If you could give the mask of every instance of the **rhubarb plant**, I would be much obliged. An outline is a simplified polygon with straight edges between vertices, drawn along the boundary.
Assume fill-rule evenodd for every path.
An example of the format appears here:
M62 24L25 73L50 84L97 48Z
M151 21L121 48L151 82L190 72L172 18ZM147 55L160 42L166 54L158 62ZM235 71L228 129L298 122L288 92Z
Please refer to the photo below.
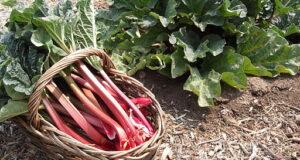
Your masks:
M98 10L97 22L110 26L110 30L102 30L110 37L103 39L103 46L111 55L118 69L131 75L145 68L156 71L171 78L183 76L187 79L182 89L195 93L198 97L199 106L204 107L213 105L214 99L221 94L221 84L225 83L241 91L247 88L247 75L254 76L274 77L283 74L294 75L299 72L300 63L299 59L300 53L300 46L299 42L300 28L299 24L300 3L296 0L285 1L257 0L173 0L159 1L153 0L137 1L128 1L114 0L113 4L107 9Z

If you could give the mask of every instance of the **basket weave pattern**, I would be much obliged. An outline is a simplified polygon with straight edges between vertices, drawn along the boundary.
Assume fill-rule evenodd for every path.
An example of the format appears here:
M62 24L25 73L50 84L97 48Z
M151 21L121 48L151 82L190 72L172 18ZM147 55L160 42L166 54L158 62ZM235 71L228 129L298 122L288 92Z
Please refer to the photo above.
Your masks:
M33 143L46 153L51 155L51 158L55 159L59 158L70 159L113 159L117 158L132 159L147 159L152 157L156 152L161 142L164 131L164 113L154 95L137 80L123 73L116 70L109 56L104 51L92 48L88 48L73 52L56 63L43 74L37 82L34 91L30 97L28 102L29 112L26 116L14 118L14 121L20 126L25 129L28 136L32 139ZM42 114L39 114L39 109L45 86L61 71L75 62L89 56L97 56L101 58L103 67L108 75L117 83L127 95L131 97L146 96L150 97L153 101L153 104L148 108L155 113L153 117L151 117L155 125L156 132L151 139L141 145L126 151L108 151L100 150L88 145L81 143L75 139L57 129L53 124L45 119Z

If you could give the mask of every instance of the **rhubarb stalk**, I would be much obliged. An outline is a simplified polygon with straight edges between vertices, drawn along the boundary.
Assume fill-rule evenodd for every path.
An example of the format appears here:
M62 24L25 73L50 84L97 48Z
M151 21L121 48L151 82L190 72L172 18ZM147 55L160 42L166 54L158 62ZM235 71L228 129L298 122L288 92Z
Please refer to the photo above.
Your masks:
M63 77L64 77L68 84L71 89L76 96L83 104L86 108L88 110L94 115L102 121L107 124L114 128L117 133L120 143L121 148L124 149L129 146L125 146L128 144L128 139L126 134L122 127L110 117L104 113L89 100L77 85L73 80L71 77L66 75L62 73Z
M59 89L55 84L54 82L50 82L46 87L50 92L60 103L68 112L69 114L83 130L91 139L101 146L111 146L111 143L104 137L99 133L97 131L91 124L87 122L87 121L77 109L68 99Z
M104 70L100 70L100 73L104 79L111 87L129 106L133 111L133 112L142 122L148 129L152 134L154 131L151 125L144 115L142 113L128 97L118 88L105 72Z
M83 62L79 61L77 63L78 69L81 74L82 77L89 83L90 83L98 95L105 103L108 106L119 122L123 127L128 136L134 138L134 141L139 144L143 143L141 138L139 136L137 131L131 122L127 114L116 100L105 88L97 79Z

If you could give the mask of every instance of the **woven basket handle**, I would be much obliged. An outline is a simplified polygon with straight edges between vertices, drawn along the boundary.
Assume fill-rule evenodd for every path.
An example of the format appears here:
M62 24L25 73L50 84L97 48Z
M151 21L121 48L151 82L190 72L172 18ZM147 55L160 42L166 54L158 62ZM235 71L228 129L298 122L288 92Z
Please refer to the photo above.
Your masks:
M70 54L67 56L63 58L48 69L39 79L36 83L34 90L29 99L28 105L30 122L33 126L33 127L38 128L40 127L40 120L38 112L40 104L42 99L43 94L42 96L43 91L47 84L51 81L53 77L61 71L77 61L86 57L94 55L99 56L102 60L102 67L105 69L110 69L115 68L109 56L102 50L91 48L87 48L85 49L79 50Z

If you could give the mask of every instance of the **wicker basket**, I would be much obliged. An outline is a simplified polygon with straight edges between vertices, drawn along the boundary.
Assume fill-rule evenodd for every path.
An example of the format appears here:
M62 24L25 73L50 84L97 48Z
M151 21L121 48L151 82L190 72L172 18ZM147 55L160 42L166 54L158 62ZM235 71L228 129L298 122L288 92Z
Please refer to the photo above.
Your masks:
M48 156L54 159L92 159L151 159L155 154L161 142L164 131L164 113L154 95L139 82L135 79L126 75L116 70L109 56L104 51L96 49L89 48L87 49L79 50L65 57L56 63L43 74L38 81L28 103L29 113L25 116L15 118L14 121L20 126L25 129L28 136L32 139L33 143L43 151L52 156ZM152 122L155 124L156 132L152 138L143 144L129 150L123 151L108 151L100 150L88 145L83 144L66 134L57 129L53 124L45 119L42 114L39 114L39 108L43 94L42 94L45 87L52 79L57 74L64 69L78 60L93 55L99 56L102 60L103 67L109 76L114 80L116 84L120 86L125 93L130 96L138 96L145 95L151 98L154 102L149 108L153 111Z

